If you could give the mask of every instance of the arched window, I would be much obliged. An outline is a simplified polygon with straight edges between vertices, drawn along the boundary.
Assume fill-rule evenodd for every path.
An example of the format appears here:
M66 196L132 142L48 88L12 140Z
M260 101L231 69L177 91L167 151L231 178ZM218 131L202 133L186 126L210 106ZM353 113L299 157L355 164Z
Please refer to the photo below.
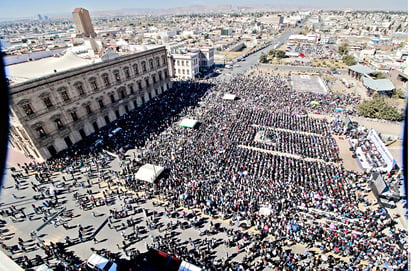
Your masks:
M160 67L160 58L158 57L156 57L156 66L159 67Z
M78 92L80 96L81 95L84 95L85 93L84 86L83 88L83 84L82 82L78 82L74 84L74 86Z
M114 76L117 83L118 83L122 80L121 79L119 70L115 70L113 73Z
M102 75L102 78L104 83L106 87L109 87L110 86L110 82L109 77L107 73L106 73Z
M29 116L34 114L34 112L30 103L26 102L22 104L21 105L21 106L26 115Z
M64 126L60 118L56 118L54 121L56 125L57 129L61 129L65 127Z
M134 91L134 87L133 84L129 84L128 86L129 88L130 94L132 94L136 91Z
M62 87L58 89L57 92L60 93L61 96L63 101L66 102L70 101L70 98L69 93L66 87Z
M93 77L89 79L89 83L92 89L94 90L98 90L98 86L97 83L96 78Z
M130 74L129 69L128 67L124 67L123 69L125 76L126 79L129 79L130 78Z
M34 124L32 127L40 138L42 138L46 136L47 134L43 127L43 123L41 122L37 122L39 123Z
M49 96L46 96L42 97L42 99L46 107L49 108L53 106L53 105Z
M104 108L105 106L103 100L104 99L100 99L98 100L99 106L100 108Z
M144 61L142 61L141 64L143 72L146 72L147 70L146 66L146 62Z
M134 74L137 75L139 74L138 65L137 64L133 64L132 68L133 67Z
M154 59L150 59L149 62L150 70L153 70L154 69L153 60Z

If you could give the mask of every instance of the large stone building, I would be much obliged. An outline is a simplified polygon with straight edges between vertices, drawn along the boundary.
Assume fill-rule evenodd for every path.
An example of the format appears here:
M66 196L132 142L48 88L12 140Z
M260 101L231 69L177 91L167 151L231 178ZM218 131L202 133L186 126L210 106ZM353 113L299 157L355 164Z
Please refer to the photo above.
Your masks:
M74 23L79 34L86 36L84 37L94 38L97 36L96 35L88 10L87 10L83 8L75 8L73 12L72 13Z
M64 71L52 73L38 78L15 84L11 86L11 121L10 144L14 148L37 160L44 160L72 145L133 109L150 100L161 93L169 89L171 83L169 77L167 55L164 46L94 64L84 65Z

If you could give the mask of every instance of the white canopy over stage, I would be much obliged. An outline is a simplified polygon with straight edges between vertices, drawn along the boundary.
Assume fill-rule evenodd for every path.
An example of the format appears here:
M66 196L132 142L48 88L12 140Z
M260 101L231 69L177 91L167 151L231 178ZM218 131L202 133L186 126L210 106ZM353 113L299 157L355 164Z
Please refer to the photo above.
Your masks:
M152 183L157 179L164 170L164 167L154 165L150 164L146 164L141 167L140 167L138 171L135 175L135 178L139 180L146 181Z

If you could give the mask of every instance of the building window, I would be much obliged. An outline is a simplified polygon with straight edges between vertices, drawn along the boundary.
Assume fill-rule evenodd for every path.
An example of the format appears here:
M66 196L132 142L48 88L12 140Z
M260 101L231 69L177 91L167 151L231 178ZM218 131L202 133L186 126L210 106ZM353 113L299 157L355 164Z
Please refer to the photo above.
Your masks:
M156 76L154 74L152 77L153 81L153 83L156 83Z
M110 86L110 82L109 78L107 74L105 74L102 76L103 80L103 81L106 87L109 87Z
M63 101L67 102L68 100L69 102L70 98L66 90L65 90L61 92L61 94Z
M138 69L138 65L137 64L133 64L133 68L135 75L138 75L139 73Z
M129 85L130 94L133 94L134 93L134 89L132 84Z
M84 95L85 93L83 86L80 82L79 84L76 85L77 90L79 93L79 95Z
M55 123L57 128L60 129L62 129L64 126L60 119L55 119Z
M102 99L100 99L98 100L99 106L100 108L104 108L104 104Z
M115 103L116 102L113 94L111 94L110 97L112 103Z
M70 113L73 120L73 121L77 121L78 119L77 113L74 111Z
M115 71L114 74L114 75L116 82L120 82L121 80L119 71Z
M160 61L159 57L156 57L156 66L159 67L160 67Z
M49 108L53 106L53 105L49 97L44 97L43 100L44 103L47 108Z
M126 67L124 69L125 78L128 79L130 78L130 74L129 69L130 68Z
M31 105L28 103L22 105L23 110L27 116L29 116L35 113L34 112L32 109Z
M166 58L163 54L162 57L162 61L164 66L166 63Z
M46 136L46 132L44 131L43 127L40 126L36 128L36 132L37 132L40 138L44 137Z
M168 74L167 70L164 70L164 75L165 79L168 78Z
M147 71L146 67L146 63L144 60L141 64L143 72L146 72Z
M120 93L119 97L120 95L120 99L124 99L126 97L125 90L123 87L120 91L119 89L119 95Z
M150 70L153 70L154 68L153 61L151 58L149 61Z
M146 78L145 80L146 86L149 86L149 80Z
M161 71L158 72L159 79L161 82L162 78L162 74Z
M89 82L91 87L93 90L97 90L98 88L97 83L95 79L91 79Z
M85 105L85 107L87 114L91 114L92 112L91 108L89 104Z
M139 90L142 90L142 84L140 80L138 83Z

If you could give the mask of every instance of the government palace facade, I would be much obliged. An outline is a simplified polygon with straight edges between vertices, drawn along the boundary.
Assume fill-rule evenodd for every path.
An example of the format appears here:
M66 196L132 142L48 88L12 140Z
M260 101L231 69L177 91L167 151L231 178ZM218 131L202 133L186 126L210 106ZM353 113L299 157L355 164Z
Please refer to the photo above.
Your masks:
M43 161L109 124L131 110L140 106L154 97L168 90L171 86L167 54L164 46L137 53L120 56L114 59L55 73L10 86L11 109L10 116L11 127L9 140L11 147L38 161Z

